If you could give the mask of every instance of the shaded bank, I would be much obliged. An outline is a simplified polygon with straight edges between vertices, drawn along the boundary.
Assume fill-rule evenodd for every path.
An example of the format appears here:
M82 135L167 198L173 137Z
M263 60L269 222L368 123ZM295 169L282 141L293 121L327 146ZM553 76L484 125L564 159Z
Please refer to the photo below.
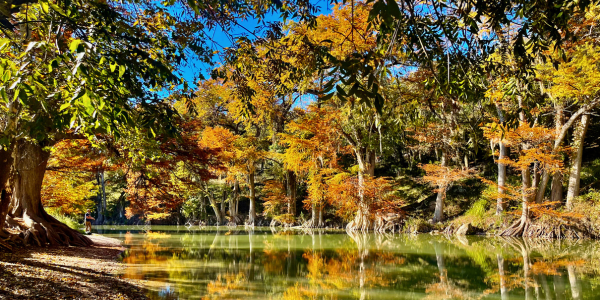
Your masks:
M11 253L0 252L0 299L146 299L145 290L139 281L120 278L119 274L123 273L126 265L118 262L117 257L124 249L117 240L95 235L89 237L95 243L91 247L28 247L21 249L16 249Z

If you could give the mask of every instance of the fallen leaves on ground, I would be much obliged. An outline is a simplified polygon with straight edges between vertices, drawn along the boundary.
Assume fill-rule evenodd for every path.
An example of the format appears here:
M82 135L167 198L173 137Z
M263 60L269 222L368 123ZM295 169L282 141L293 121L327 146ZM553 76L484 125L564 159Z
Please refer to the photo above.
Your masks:
M123 250L118 241L98 236L91 236L97 245L90 247L50 247L42 248L36 247L17 249L12 253L0 252L0 299L147 299L142 281L120 278L126 265L117 261L117 255Z

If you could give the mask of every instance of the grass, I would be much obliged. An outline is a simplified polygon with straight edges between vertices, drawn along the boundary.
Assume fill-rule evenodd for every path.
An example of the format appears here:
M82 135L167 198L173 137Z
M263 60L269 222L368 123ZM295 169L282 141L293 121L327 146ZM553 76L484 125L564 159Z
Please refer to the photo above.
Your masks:
M70 227L71 228L80 232L84 232L80 229L84 226L79 221L72 217L61 213L56 210L50 209L48 209L47 212L56 219L60 222Z

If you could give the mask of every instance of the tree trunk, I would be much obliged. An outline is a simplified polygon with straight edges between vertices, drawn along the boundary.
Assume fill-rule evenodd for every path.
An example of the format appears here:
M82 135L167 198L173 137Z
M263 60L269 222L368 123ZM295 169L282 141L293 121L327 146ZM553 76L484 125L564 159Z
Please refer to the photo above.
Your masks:
M240 189L239 185L239 181L236 179L234 183L233 190L233 194L230 201L230 210L231 222L236 225L238 224L237 218L238 220L237 204L239 201L239 189Z
M221 209L221 214L222 216L226 216L226 209L227 195L227 191L225 186L222 187L222 192Z
M563 194L562 173L558 172L553 173L553 178L551 188L551 195L550 199L554 202L562 202L563 198ZM556 105L555 127L555 131L557 136L559 135L561 130L564 125L564 108L561 104Z
M374 166L367 163L370 157L369 152L364 149L355 149L355 151L359 167L358 176L358 191L359 201L356 215L354 220L349 223L346 227L349 230L355 230L368 231L372 226L372 222L370 212L370 206L364 196L364 181L365 171L370 176L374 171ZM365 154L363 158L363 153Z
M587 104L581 106L569 119L562 127L559 133L555 139L555 142L552 150L552 154L556 154L558 151L562 142L566 136L569 129L578 118L584 114L588 113L591 110L600 104L600 96ZM547 171L544 171L537 191L536 198L536 202L541 203L544 197L546 187L549 181L549 175Z
M288 191L288 195L289 199L288 206L288 213L293 216L295 217L296 213L296 197L297 183L296 174L292 171L287 170Z
M255 176L254 171L251 171L249 175L249 183L250 195L249 214L249 218L248 225L250 225L254 226L256 219L255 197Z
M98 170L96 174L96 178L97 182L99 188L97 196L97 217L95 221L96 225L101 225L105 222L106 206L105 184L104 177L104 170Z
M53 245L66 245L87 246L92 244L91 240L65 225L46 213L42 205L41 198L41 189L45 171L50 154L42 149L42 147L39 143L27 141L19 141L15 148L14 165L15 174L11 180L12 190L12 197L9 209L9 215L13 224L24 232L24 239L26 244L30 241L34 241L40 246L48 244Z
M0 152L0 233L2 232L8 211L12 192L9 183L9 179L11 175L11 170L13 163L12 151L12 147L8 149L1 149Z
M581 119L579 125L576 129L574 135L573 147L576 151L572 159L571 168L567 193L566 206L568 210L572 209L573 204L573 200L579 195L581 166L584 144L585 135L588 127L589 119L589 115L585 114L581 116Z
M561 172L557 172L555 174L554 172L551 188L551 198L550 198L552 202L562 202L563 200L563 185L562 181L563 177Z
M220 210L213 193L212 191L209 191L207 186L205 186L205 190L211 206L213 209L217 219L217 225L222 225L224 224L223 220L224 220L221 210Z
M446 191L447 186L446 188L445 184L443 184L438 186L438 191L436 199L436 203L433 221L434 223L441 222L444 220L444 203ZM441 154L441 166L446 168L447 164L446 151L443 150Z
M498 162L498 193L496 211L496 215L500 215L506 208L507 202L506 204L505 189L505 185L507 173L506 172L507 169L505 164ZM499 146L499 155L498 160L506 159L508 155L508 150L504 143L500 141Z
M497 182L498 186L498 193L496 209L496 215L500 215L504 211L506 207L505 191L506 173L506 164L500 162L502 159L506 159L508 155L507 147L501 139L499 143L498 172L498 178ZM505 123L504 113L501 108L499 104L496 104L496 107L499 118L500 123L503 124Z

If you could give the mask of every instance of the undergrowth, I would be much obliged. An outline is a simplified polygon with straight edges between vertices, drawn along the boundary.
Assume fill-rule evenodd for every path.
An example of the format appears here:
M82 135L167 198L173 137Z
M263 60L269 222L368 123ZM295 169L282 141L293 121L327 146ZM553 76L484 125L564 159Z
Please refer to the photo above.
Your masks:
M66 225L75 230L80 231L81 231L82 226L81 222L70 216L64 214L54 209L46 209L47 213L49 214L60 222Z

